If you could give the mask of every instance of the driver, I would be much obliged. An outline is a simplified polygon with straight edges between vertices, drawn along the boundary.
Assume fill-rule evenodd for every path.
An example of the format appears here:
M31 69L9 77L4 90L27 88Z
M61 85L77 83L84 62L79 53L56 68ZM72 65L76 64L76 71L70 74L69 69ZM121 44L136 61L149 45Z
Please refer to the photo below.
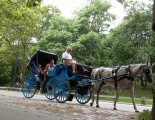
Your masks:
M62 55L62 59L64 64L70 65L71 64L73 69L73 73L75 73L76 69L76 64L78 63L74 60L73 60L71 55L72 53L72 48L68 48Z

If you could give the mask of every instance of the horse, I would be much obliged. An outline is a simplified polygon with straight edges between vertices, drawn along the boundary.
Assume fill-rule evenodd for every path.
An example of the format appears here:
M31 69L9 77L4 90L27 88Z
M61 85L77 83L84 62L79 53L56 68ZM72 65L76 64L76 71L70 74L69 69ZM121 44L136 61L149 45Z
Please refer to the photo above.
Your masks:
M152 72L151 65L147 64L130 64L132 65L118 67L114 69L115 68L104 67L100 67L93 70L91 75L92 79L96 80L102 78L104 80L98 81L92 84L92 102L89 104L92 106L94 102L94 94L97 94L96 101L96 107L99 107L99 95L102 88L105 84L110 83L114 85L115 86L116 94L116 98L114 102L114 106L113 110L117 110L116 105L118 98L119 100L119 96L121 92L121 91L126 89L130 91L130 93L132 100L135 111L136 112L138 112L135 102L134 97L134 78L138 76L139 75L143 75L145 73L147 79L149 83L151 83L153 78L152 77ZM108 79L104 79L105 78L109 78Z

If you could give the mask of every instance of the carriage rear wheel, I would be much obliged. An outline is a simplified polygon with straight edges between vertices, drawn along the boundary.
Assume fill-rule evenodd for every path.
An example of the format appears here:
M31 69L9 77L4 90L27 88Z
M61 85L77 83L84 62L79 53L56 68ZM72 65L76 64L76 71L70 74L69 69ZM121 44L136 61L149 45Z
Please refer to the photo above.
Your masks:
M45 93L46 98L50 100L56 99L55 98L55 90L53 86L51 85L53 84L47 83L46 87L47 89L47 93Z
M24 96L24 97L28 98L32 98L35 94L37 89L37 83L36 79L34 75L30 76L26 76L26 77L22 85L22 92Z
M81 104L86 104L88 101L89 103L89 101L91 98L92 93L91 88L90 84L89 86L89 82L87 79L86 81L82 81L77 84L75 96L76 100Z
M70 88L69 81L67 81L63 79L60 80L59 79L55 90L56 94L56 98L57 102L62 103L66 102L68 99L70 95Z

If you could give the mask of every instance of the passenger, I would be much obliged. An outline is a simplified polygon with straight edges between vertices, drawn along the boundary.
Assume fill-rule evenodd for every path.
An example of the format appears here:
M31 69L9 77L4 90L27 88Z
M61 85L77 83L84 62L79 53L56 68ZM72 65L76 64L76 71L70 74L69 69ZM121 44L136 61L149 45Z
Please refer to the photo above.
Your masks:
M20 88L21 88L22 84L21 85L21 81L17 81L16 84L17 87Z
M72 48L68 48L62 55L62 59L64 64L70 65L71 64L73 69L73 73L77 72L76 71L76 66L77 62L73 60L71 55L72 53Z
M55 67L56 66L54 62L54 59L51 59L49 64L46 65L44 72L44 80L46 80L47 72L53 70Z
M22 86L22 84L20 80L16 82L16 86L18 87L18 91L21 92Z
M44 80L43 89L43 93L46 93L47 91L46 87L48 86L46 86L49 79L47 76L47 72L53 70L55 67L56 66L54 62L54 59L52 59L51 58L50 63L47 64L44 71Z
M40 89L39 93L42 94L43 83L42 85L44 78L44 72L42 68L42 65L40 63L38 66L38 70L40 74L38 78L38 74L36 77L38 80L39 82L39 77L41 79L40 84Z
M39 63L38 70L41 74L44 74L44 72L42 68L42 64L41 66Z

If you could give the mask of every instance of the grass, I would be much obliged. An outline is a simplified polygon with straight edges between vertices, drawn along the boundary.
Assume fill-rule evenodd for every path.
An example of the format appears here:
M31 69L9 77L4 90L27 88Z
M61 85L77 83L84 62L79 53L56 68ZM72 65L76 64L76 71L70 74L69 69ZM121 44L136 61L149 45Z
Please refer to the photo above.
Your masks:
M145 87L138 85L136 85L135 88L135 97L138 98L145 97L149 99L150 99L154 98L152 96L152 92L151 85L149 85ZM122 96L130 96L129 92L127 91L123 91L122 94Z
M125 103L132 103L132 101L130 97L129 99L123 98L119 98L118 102ZM100 97L100 100L103 101L107 101L114 102L114 98L112 98ZM146 104L144 105L152 105L152 100L146 100ZM137 99L139 100L135 100L136 104L142 104L141 101L141 99Z
M145 97L147 99L151 99L151 100L146 100L146 105L152 105L152 91L151 86L149 83L146 87L144 87L139 84L141 83L136 81L135 90L135 98L140 98ZM125 97L129 97L129 99L123 98L119 97L121 98L117 101L119 102L132 103L132 102L129 91L125 90L120 94L120 96ZM110 92L105 92L105 91L100 95L104 95L115 96L115 90L114 90ZM114 101L114 98L111 98L101 97L100 100L107 101ZM137 99L135 100L136 104L141 104L141 99Z

